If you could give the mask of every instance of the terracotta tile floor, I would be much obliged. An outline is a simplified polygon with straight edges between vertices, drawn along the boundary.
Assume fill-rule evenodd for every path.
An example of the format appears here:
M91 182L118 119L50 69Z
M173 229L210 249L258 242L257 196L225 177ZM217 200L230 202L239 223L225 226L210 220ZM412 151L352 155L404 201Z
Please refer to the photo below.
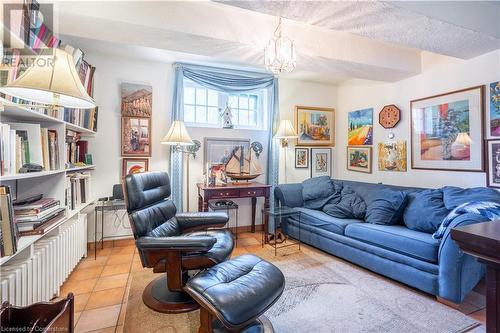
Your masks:
M113 246L97 251L97 260L94 260L93 251L89 251L89 257L82 260L72 273L61 289L61 297L72 291L75 295L75 324L77 333L90 332L122 333L131 278L131 273L143 269L135 247L133 240L121 240L114 242ZM484 324L485 320L484 299L484 285L480 284L467 298L461 305L459 310ZM233 252L233 256L251 252L260 247L261 233L245 233L239 235L238 246ZM483 325L473 332L480 332L485 329ZM269 246L269 251L273 250Z

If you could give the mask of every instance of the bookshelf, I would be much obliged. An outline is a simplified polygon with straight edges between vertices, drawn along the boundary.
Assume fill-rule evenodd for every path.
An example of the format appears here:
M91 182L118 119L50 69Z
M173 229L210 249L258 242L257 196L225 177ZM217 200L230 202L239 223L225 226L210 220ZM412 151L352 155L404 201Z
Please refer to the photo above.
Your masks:
M59 169L38 172L26 173L18 173L6 174L0 177L0 183L11 187L17 198L23 198L42 193L46 197L52 197L59 200L64 207L65 199L65 188L67 175L78 172L92 172L96 167L96 165L88 165L69 168L65 169L66 149L65 139L67 129L76 132L81 136L86 138L94 136L96 132L73 124L62 120L62 113L60 118L52 117L36 111L27 106L19 105L11 103L5 99L1 99L0 114L0 119L2 123L17 123L38 124L43 127L49 128L57 132L58 142ZM51 227L42 235L21 236L18 241L18 249L16 253L10 256L5 256L0 259L0 266L9 265L9 262L16 261L20 258L28 258L33 252L34 246L39 240L56 235L60 227L79 218L83 210L92 205L95 201L90 193L90 200L73 210L66 209L65 217Z

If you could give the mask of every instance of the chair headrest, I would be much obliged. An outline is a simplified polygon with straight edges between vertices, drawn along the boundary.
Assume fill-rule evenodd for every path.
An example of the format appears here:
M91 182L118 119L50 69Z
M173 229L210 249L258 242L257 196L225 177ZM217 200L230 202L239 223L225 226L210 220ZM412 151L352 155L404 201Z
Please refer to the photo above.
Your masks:
M168 174L165 172L160 172L157 171L153 172L148 172L126 175L124 182L124 186L126 194L126 202L127 210L129 213L141 209L168 198L171 194L170 181Z

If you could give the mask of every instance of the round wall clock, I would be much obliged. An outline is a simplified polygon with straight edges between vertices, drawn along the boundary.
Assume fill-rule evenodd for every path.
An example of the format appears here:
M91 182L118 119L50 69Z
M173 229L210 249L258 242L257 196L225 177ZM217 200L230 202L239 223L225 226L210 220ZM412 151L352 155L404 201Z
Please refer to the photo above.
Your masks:
M383 107L379 114L379 124L385 128L391 128L395 127L400 120L400 109L396 106L392 104L391 105L387 105Z

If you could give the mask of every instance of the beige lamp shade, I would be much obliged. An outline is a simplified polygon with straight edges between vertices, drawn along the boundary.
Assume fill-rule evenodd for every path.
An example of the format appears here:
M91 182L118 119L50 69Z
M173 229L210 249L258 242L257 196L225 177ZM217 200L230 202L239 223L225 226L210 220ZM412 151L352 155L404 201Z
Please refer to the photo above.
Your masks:
M284 139L290 139L297 138L298 136L290 120L281 120L278 130L275 136L275 138Z
M181 121L174 121L171 126L168 132L161 141L162 144L171 145L182 145L186 146L189 145L193 145L193 142L183 122Z
M458 134L456 139L454 142L454 144L465 145L463 146L468 146L471 144L471 140L470 136L466 133L464 132L462 132Z
M0 89L3 93L26 100L44 104L60 106L72 108L92 108L96 106L95 102L88 94L81 82L75 67L72 55L61 49L48 49L45 53L40 55L34 60L33 65L26 70L20 77L11 83L4 86Z

